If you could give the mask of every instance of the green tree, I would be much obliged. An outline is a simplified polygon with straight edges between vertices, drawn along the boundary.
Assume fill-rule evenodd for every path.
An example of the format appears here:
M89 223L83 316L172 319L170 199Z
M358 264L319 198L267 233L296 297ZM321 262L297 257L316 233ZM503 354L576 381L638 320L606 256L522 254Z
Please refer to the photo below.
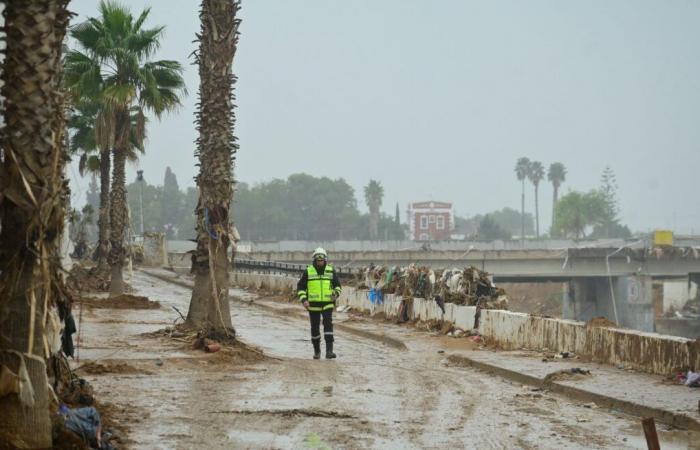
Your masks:
M400 225L400 213L399 204L397 201L395 209L395 215L394 220L397 225Z
M90 99L99 102L100 108L95 131L99 146L113 148L114 163L110 196L110 251L108 260L111 270L110 295L118 295L124 292L122 269L126 253L124 242L128 222L126 202L125 173L125 163L132 148L132 136L136 137L138 147L142 149L145 136L146 112L150 111L160 118L163 113L177 108L180 104L180 96L186 93L182 76L182 67L178 62L168 60L152 61L151 57L159 45L163 35L164 27L142 28L150 12L148 7L135 20L128 8L113 1L102 0L99 5L100 18L91 18L73 27L70 34L78 45L78 49L70 51L66 57L66 83L78 99ZM99 145L101 135L106 145Z
M278 240L282 239L307 240L360 239L360 236L369 236L369 222L364 223L368 230L359 231L356 226L360 217L353 188L343 179L332 180L326 177L319 178L306 174L293 174L285 180L277 179L251 186L244 183L238 183L233 207L237 220L236 224L244 240Z
M183 213L182 208L182 194L179 188L176 176L168 166L164 174L163 190L161 214L162 214L161 223L165 230L168 239L173 239L176 233L176 229L179 218Z
M594 190L586 194L575 191L570 192L560 199L555 210L555 224L554 229L563 236L572 237L576 239L580 239L586 237L586 230L590 227L601 224L605 216L606 203L603 195L598 191Z
M525 237L525 224L524 220L525 214L525 180L528 178L530 170L530 161L527 157L522 157L517 160L515 170L516 176L519 181L521 181L521 230L520 234L521 242Z
M230 266L228 258L229 238L232 233L230 206L234 191L233 162L238 147L234 133L234 84L236 79L232 67L238 41L240 20L236 17L241 5L238 0L201 0L199 46L196 57L200 77L199 104L196 120L199 134L197 141L196 155L199 159L200 170L196 180L200 195L197 207L197 249L193 258L192 271L195 275L195 282L187 318L188 325L217 334L227 334L233 329L228 298L229 280L228 270Z
M59 240L63 230L67 192L64 187L63 171L67 157L65 142L65 97L60 88L62 45L68 22L67 0L35 0L30 2L2 1L4 39L0 91L3 118L0 136L0 271L0 361L4 377L6 369L27 377L21 380L22 391L19 396L11 393L0 397L0 435L8 448L52 448L52 435L46 356L48 351L45 325L48 308L66 301L61 292Z
M132 212L129 218L129 227L136 234L140 233L141 221L141 202L143 206L144 232L159 232L164 230L162 219L163 195L163 186L150 185L145 178L141 182L138 178L126 186L128 210Z
M555 162L550 165L547 176L553 187L552 217L551 227L553 231L554 221L554 213L558 200L558 196L559 190L562 184L566 179L566 174L567 172L565 166L559 162ZM553 232L551 235L554 236Z
M531 181L534 187L535 193L535 208L536 230L536 236L539 240L540 233L539 222L538 197L538 192L539 184L544 177L544 168L541 162L537 161L533 161L530 165L530 169L528 175L529 180Z
M371 240L377 240L379 237L378 227L380 214L379 210L382 204L383 198L383 188L379 182L375 180L370 180L369 184L364 188L365 200L369 210L369 236Z
M477 235L478 239L487 241L498 240L506 240L511 239L511 235L508 231L504 229L493 219L491 215L486 214L479 223Z
M618 187L615 175L610 166L606 166L602 174L601 179L600 191L605 201L605 207L604 214L601 225L603 233L603 237L608 238L613 237L611 232L618 224L619 220L618 216L619 212L619 207L617 199L617 191Z

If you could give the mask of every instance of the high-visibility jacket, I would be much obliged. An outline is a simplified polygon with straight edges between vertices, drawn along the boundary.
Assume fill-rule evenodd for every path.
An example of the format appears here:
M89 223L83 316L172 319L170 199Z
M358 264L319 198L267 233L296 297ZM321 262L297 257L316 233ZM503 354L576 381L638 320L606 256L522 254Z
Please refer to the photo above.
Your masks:
M334 308L334 301L333 294L340 295L341 287L335 275L332 265L326 264L323 273L319 274L316 268L312 265L308 266L300 284L298 291L298 295L301 301L308 300L309 304L309 311L322 311Z

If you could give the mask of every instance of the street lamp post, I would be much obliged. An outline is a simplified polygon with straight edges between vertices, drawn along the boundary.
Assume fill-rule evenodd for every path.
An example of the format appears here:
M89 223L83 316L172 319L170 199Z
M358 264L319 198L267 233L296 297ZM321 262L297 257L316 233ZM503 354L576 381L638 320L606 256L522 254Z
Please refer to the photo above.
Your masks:
M140 183L140 233L143 238L144 232L144 226L143 203L143 187L144 181L143 174L143 170L137 170L137 179Z

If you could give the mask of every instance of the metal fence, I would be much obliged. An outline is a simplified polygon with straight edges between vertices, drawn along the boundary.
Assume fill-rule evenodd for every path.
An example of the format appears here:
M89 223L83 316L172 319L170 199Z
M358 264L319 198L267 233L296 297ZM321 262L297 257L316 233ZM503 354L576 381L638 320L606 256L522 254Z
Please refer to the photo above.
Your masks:
M256 273L279 274L300 276L306 270L307 264L302 264L289 263L281 262L252 260L240 259L236 258L233 262L233 269L236 271ZM339 278L344 279L349 279L354 278L360 273L360 269L354 268L334 266L335 271Z

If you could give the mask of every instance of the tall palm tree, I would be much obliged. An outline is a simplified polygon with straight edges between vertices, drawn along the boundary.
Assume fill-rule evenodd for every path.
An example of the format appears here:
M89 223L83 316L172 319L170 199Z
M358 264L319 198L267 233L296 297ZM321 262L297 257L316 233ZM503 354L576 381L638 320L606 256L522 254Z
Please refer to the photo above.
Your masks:
M528 176L534 187L535 193L535 206L536 228L536 236L539 240L539 222L538 199L538 190L539 184L544 177L544 168L541 162L537 161L533 161L530 165L530 170Z
M378 234L379 212L383 198L383 188L379 182L375 180L370 180L368 185L364 187L365 200L369 210L369 234L371 240L377 240L379 236Z
M554 228L554 219L556 207L558 201L558 197L559 189L561 185L566 179L566 174L567 172L565 166L559 162L555 162L550 165L547 176L548 180L552 183L553 187L552 221L551 228L551 234L555 235L556 231Z
M234 189L233 164L238 147L234 133L235 118L234 111L234 86L236 78L231 67L237 48L240 20L236 17L241 5L238 0L202 0L200 14L199 48L196 55L200 78L199 105L196 120L199 133L196 152L200 162L200 171L196 179L200 194L197 209L197 248L192 260L192 271L195 275L195 282L187 318L187 324L214 334L229 334L233 329L228 301L229 269L228 250L233 233L229 209Z
M530 167L530 160L526 157L522 157L517 160L515 170L517 178L522 183L521 190L521 242L524 242L525 234L525 181L529 175Z
M27 375L30 383L22 383L21 393L0 396L0 436L8 440L9 447L32 448L48 448L52 446L48 382L45 358L45 312L51 305L62 301L55 290L60 262L59 242L64 222L66 192L64 186L63 168L66 160L65 137L65 98L60 89L62 44L68 22L67 0L38 0L26 2L4 0L3 5L5 43L0 94L3 98L3 126L0 135L0 285L0 365L14 373Z
M80 98L93 98L100 102L100 108L95 129L100 147L113 147L112 185L110 195L110 248L108 260L111 272L110 295L120 295L124 290L122 270L126 253L124 242L128 222L126 200L125 177L125 163L131 147L132 134L136 136L138 147L142 149L145 136L146 112L151 110L159 119L164 112L176 109L180 104L180 96L186 93L182 76L182 67L178 62L169 60L151 61L152 54L158 49L165 27L142 28L151 10L146 8L136 20L127 8L111 0L102 0L99 5L100 18L92 18L71 28L71 35L79 45L79 50L71 50L66 57L66 77L69 88Z

